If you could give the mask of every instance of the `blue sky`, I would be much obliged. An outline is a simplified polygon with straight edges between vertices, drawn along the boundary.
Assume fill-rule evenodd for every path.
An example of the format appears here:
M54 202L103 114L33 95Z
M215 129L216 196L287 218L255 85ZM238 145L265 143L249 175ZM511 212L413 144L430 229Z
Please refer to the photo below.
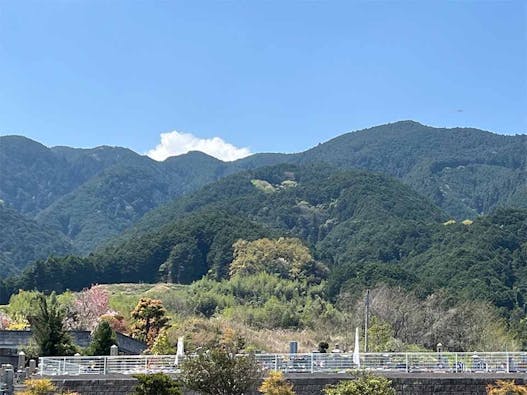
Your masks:
M472 126L501 133L527 133L527 1L520 1L268 1L164 1L74 0L18 1L0 0L0 134L22 134L48 145L90 147L104 144L126 146L143 154L160 143L160 134L177 130L180 134L164 135L168 149L179 149L173 145L195 147L225 144L214 137L251 152L290 152L304 150L343 132L408 118L435 126Z

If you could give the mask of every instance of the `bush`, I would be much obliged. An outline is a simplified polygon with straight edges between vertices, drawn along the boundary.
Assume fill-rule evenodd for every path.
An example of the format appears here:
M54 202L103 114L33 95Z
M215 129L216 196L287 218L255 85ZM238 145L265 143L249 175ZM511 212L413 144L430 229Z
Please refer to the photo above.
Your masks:
M54 393L56 390L56 388L52 382L48 379L30 379L26 380L24 384L26 388L26 390L22 392L18 392L17 395L46 395Z
M527 386L523 385L515 385L514 380L508 381L502 380L498 380L495 385L489 384L487 387L487 395L527 395Z
M261 386L258 389L262 394L267 395L294 395L295 393L293 390L293 385L287 382L282 372L276 371L271 371L268 375L263 381Z
M26 390L21 392L16 392L15 395L54 395L59 394L55 386L50 379L29 379L24 382ZM60 393L64 395L80 395L75 392L67 392L61 391Z
M329 386L324 389L325 395L395 395L395 391L391 386L391 381L385 378L369 374L361 374L359 377L353 380L339 382L336 386Z
M227 347L218 347L205 352L200 352L194 357L184 361L181 368L182 371L181 380L187 389L206 395L242 395L255 385L260 378L260 368L254 357L250 355L238 355Z
M167 375L162 373L156 373L154 374L139 374L134 376L139 382L135 389L134 395L181 395L182 393L179 383Z

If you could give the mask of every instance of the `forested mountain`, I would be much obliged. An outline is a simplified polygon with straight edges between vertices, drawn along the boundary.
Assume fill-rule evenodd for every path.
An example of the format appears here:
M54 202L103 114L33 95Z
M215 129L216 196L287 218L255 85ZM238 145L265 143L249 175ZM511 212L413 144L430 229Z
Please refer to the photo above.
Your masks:
M31 262L37 259L45 258L53 254L63 255L74 251L71 245L61 234L43 226L28 218L20 214L15 210L9 207L4 203L0 201L0 273L7 275L14 274L27 262Z
M470 128L459 128L447 129L430 127L411 121L403 121L345 134L328 141L302 153L286 156L276 156L275 161L300 164L309 163L326 163L341 168L359 168L382 173L397 177L423 195L428 197L435 203L456 218L472 218L481 214L487 214L497 207L527 207L527 135L505 136ZM273 157L266 154L262 157L255 155L238 161L238 166L245 167L263 163L272 164Z
M39 213L36 217L37 221L57 229L67 236L81 253L88 253L98 245L117 235L140 218L148 211L158 206L169 199L181 195L215 179L218 167L222 167L222 162L198 152L193 152L186 155L172 158L162 163L155 162L146 157L137 156L132 163L119 163L109 167L93 177L72 192L64 196Z
M55 288L64 289L69 287L82 286L95 282L155 281L161 278L161 270L171 281L187 283L198 279L210 270L218 277L223 277L232 258L232 245L238 238L251 239L267 236L294 235L302 238L313 247L329 236L336 237L351 225L360 226L360 231L353 235L347 235L343 243L353 244L356 237L372 232L384 224L406 224L409 229L419 224L437 223L447 218L442 212L403 184L383 176L357 171L340 172L327 166L315 166L300 168L293 165L278 165L229 176L186 197L181 198L154 211L142 220L137 227L110 246L86 258L53 259L33 266L26 274L27 282L23 287ZM185 265L178 268L172 265Z
M77 149L65 147L48 148L27 138L16 136L0 136L0 198L17 211L45 226L62 233L80 253L87 254L136 223L146 213L162 204L230 174L267 165L286 163L303 165L325 163L338 169L364 169L396 177L433 202L455 219L474 218L481 214L490 213L498 207L527 207L527 136L502 136L474 129L436 129L409 120L345 134L302 153L294 154L258 154L233 162L226 163L199 152L193 152L158 162L124 148L114 147L100 147L92 149ZM30 261L16 261L22 267ZM6 257L14 251L2 251Z
M64 235L80 253L88 253L99 244L116 235L132 224L148 211L162 203L217 179L222 173L225 163L199 152L193 152L166 160L160 163L127 149L116 147L100 147L92 149L75 149L67 147L48 148L27 138L16 136L2 136L0 140L0 198L23 214L43 225L54 229Z
M79 289L91 283L153 281L162 280L189 283L206 275L213 278L225 278L233 255L233 243L238 239L252 240L264 237L299 237L310 247L315 257L329 268L327 294L334 298L356 297L364 288L382 284L406 287L424 296L438 290L445 290L453 302L476 299L492 302L495 306L508 310L523 305L527 280L527 210L499 210L493 215L459 223L448 221L446 214L403 184L385 176L358 171L341 171L325 166L298 167L293 165L279 165L230 176L151 212L135 228L113 244L88 257L41 260L27 269L21 278L7 284L8 288L33 288L62 291L67 288Z

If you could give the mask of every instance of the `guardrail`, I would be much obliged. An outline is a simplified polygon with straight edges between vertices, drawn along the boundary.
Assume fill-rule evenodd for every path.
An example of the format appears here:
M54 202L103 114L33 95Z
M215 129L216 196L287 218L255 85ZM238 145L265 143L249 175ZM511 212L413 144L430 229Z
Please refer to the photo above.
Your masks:
M359 357L360 365L354 362L353 354L341 353L277 354L254 354L255 359L259 362L264 369L282 371L286 373L334 373L357 369L376 371L423 372L448 372L452 373L475 372L495 372L506 373L527 372L527 352L458 353L446 352L439 353L361 353ZM43 357L39 359L39 373L44 376L57 375L78 375L91 374L95 375L153 373L157 372L172 373L179 373L179 364L183 358L173 355L156 356L148 355L139 355L135 356L57 357Z

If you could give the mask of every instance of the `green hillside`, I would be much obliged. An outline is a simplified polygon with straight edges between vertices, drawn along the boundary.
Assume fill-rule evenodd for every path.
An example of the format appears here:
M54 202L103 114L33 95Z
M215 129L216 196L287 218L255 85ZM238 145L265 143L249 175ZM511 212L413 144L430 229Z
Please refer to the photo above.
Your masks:
M74 251L69 242L57 232L45 227L22 215L2 202L0 202L0 223L2 228L0 231L0 272L7 275L17 273L21 268L35 260L45 258L53 254L63 254L70 253Z
M428 198L451 215L461 219L489 213L497 207L527 207L527 135L506 136L469 128L434 128L411 121L403 121L344 134L304 152L287 156L276 156L276 163L285 161L298 164L323 162L341 168L360 168L397 177L417 191ZM268 155L262 157L256 155L238 161L239 166L250 166L261 161L271 163L273 158Z
M298 167L291 165L279 165L230 176L151 212L131 232L89 257L42 260L33 265L16 281L6 284L16 288L52 290L79 289L93 283L134 282L165 280L190 284L204 276L219 279L226 277L233 255L233 244L237 239L253 240L264 237L290 236L302 239L311 250L314 257L329 268L327 290L329 298L356 297L364 288L384 284L413 290L423 297L430 293L445 290L453 302L478 299L508 310L522 305L527 281L527 210L501 210L492 215L461 223L450 222L444 213L406 186L385 176L357 171L340 171L324 166Z
M157 162L124 148L114 147L100 147L92 149L77 149L66 147L49 148L21 136L0 136L0 198L17 211L44 226L59 231L81 254L88 254L131 227L139 230L162 223L164 219L174 219L197 206L216 204L214 188L201 190L203 197L170 204L172 199L191 193L212 182L238 172L281 163L301 165L327 164L337 170L363 169L395 177L444 210L449 216L461 220L491 213L498 208L527 208L527 135L503 136L475 129L460 128L448 129L431 128L409 120L345 134L302 153L294 154L258 154L233 162L223 162L202 153L194 152ZM285 226L274 219L265 219L258 213L249 213L249 218L264 222L268 226ZM309 212L319 213L307 198L308 205L294 208L304 212L303 221ZM233 195L243 191L249 184L236 184L231 185ZM144 215L167 202L171 209L152 212L140 223ZM320 236L310 231L303 237L315 244ZM62 254L61 249L43 248L54 254ZM188 208L180 207L185 201L190 201ZM24 266L26 261L17 261L16 265ZM288 223L284 228L294 231ZM2 254L14 254L6 249ZM325 232L317 226L317 232Z
M153 281L161 278L160 268L174 282L191 282L210 272L216 278L223 277L232 258L232 244L238 239L254 239L266 236L292 235L304 239L316 252L318 245L328 238L340 238L343 245L353 245L365 234L372 233L376 238L383 237L384 227L388 225L413 227L439 223L447 218L443 213L409 188L394 180L383 176L354 171L340 172L328 167L301 168L289 165L280 165L230 176L199 191L154 211L139 223L135 230L106 248L86 258L52 259L35 264L25 273L24 288L61 289L82 287L91 283ZM359 227L360 231L346 235L347 223ZM378 255L365 245L368 254ZM339 260L339 255L332 255L335 262Z
M98 245L117 235L140 218L145 213L170 199L191 191L217 179L222 173L224 163L200 152L193 152L158 162L124 148L103 146L92 149L77 149L66 147L48 148L27 138L16 136L0 136L0 198L21 213L35 220L42 225L60 232L80 253L88 253ZM45 249L58 255L64 251Z

